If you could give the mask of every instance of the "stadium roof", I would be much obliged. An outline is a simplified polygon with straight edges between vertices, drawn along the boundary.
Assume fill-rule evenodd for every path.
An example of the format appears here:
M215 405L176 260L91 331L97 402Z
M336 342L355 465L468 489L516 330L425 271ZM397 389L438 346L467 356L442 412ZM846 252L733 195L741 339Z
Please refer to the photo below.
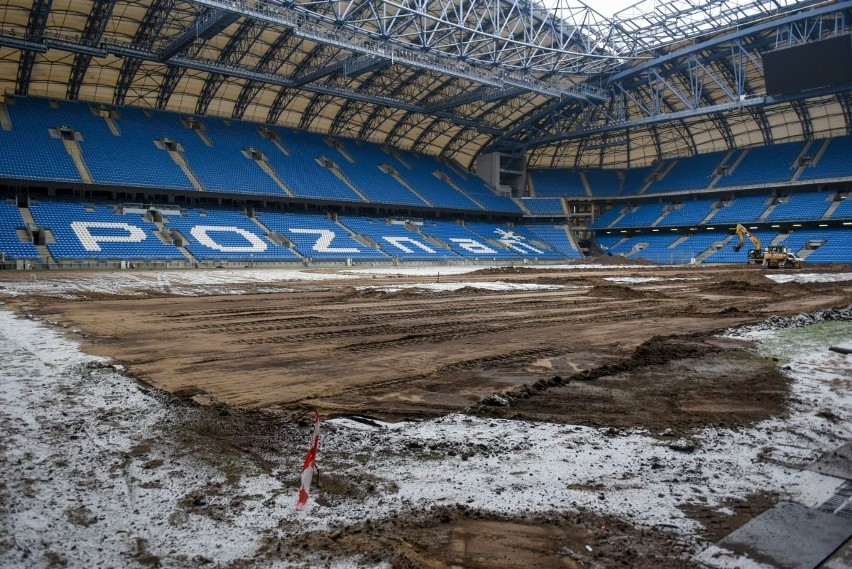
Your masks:
M732 0L645 0L607 19L578 1L486 0L139 0L7 0L0 10L0 78L5 92L116 105L132 105L277 124L364 139L454 158L468 167L484 149L526 153L531 166L638 166L660 157L852 132L850 84L774 97L764 95L762 54L769 50L850 32L852 1Z

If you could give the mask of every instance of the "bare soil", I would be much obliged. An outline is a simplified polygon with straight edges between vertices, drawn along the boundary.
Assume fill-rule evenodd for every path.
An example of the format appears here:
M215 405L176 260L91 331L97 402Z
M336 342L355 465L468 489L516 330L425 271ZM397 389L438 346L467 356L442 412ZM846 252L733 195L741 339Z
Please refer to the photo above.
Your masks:
M302 559L304 550L323 551L345 556L362 555L365 561L389 561L394 569L449 569L461 567L468 569L499 569L522 568L561 569L632 567L637 569L686 568L692 566L683 557L683 548L676 536L663 529L637 529L627 523L586 512L532 516L496 516L459 506L440 507L424 514L392 518L378 522L270 540L262 554L271 559L284 559L294 563Z
M845 284L778 284L754 270L642 270L642 276L658 275L669 279L626 286L601 279L607 275L631 276L631 270L559 271L496 269L441 280L493 280L496 271L504 281L561 284L565 289L495 292L469 287L454 292L426 293L409 288L389 293L354 287L418 281L416 277L335 282L322 286L288 283L293 293L176 297L157 291L114 299L100 293L72 300L41 297L13 300L20 308L80 331L88 351L118 359L138 380L169 392L194 392L202 401L293 411L318 408L325 413L368 415L388 419L435 416L476 407L492 394L532 391L501 414L559 422L645 426L679 423L692 427L753 421L781 411L785 382L770 366L733 346L703 339L721 329L761 320L772 314L784 315L851 304L852 290ZM655 400L653 415L629 402ZM667 353L665 362L652 354Z
M438 416L460 411L487 416L617 428L644 427L674 438L709 425L733 427L784 414L789 388L775 362L753 355L742 342L714 337L722 329L761 321L771 315L787 315L852 304L852 284L776 284L757 269L674 269L663 267L634 272L628 269L575 270L491 269L441 281L504 281L566 285L562 290L493 292L467 286L455 292L425 293L410 289L389 293L355 287L418 282L416 277L365 279L361 282L287 283L290 293L181 297L148 290L119 298L101 293L81 294L74 299L33 296L4 299L21 312L56 321L76 333L89 353L114 357L139 381L205 407L215 427L198 426L213 448L234 449L259 459L278 421L291 421L317 407L324 415L359 415L391 420ZM664 528L640 529L625 521L584 512L511 517L473 511L458 505L406 514L380 522L287 537L271 539L258 556L267 560L303 561L308 547L323 559L360 553L365 561L389 560L394 568L611 567L688 567L677 537ZM718 539L774 503L775 496L760 496L743 504L732 504L733 517L695 505L686 513L705 524L707 539ZM667 280L627 285L603 280L603 276L661 276ZM187 508L204 508L204 501L188 497ZM74 512L73 523L86 523L87 512ZM73 280L74 274L41 277Z

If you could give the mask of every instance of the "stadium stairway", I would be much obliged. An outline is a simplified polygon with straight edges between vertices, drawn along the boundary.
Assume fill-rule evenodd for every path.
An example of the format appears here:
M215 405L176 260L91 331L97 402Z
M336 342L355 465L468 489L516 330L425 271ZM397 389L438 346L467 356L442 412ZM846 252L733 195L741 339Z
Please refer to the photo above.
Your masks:
M0 128L5 131L11 131L13 127L11 121L8 111L8 109L5 103L0 103Z
M176 165L180 168L186 177L190 182L196 191L204 191L204 188L182 153L175 148L171 147L167 147L168 154Z
M266 173L272 180L287 196L292 197L295 195L292 191L283 181L270 163L266 160L264 156L256 156L256 155L251 158L265 174Z
M87 184L93 184L93 179L89 169L83 157L82 152L76 140L63 136L62 141L65 148L72 159L83 182Z

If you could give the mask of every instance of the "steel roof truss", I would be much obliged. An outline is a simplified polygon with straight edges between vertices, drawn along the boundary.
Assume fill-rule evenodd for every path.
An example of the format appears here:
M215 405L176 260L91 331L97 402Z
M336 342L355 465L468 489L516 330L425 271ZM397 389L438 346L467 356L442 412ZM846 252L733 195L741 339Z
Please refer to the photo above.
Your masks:
M85 24L80 40L81 44L87 46L98 46L100 40L111 15L116 0L95 0L88 18ZM94 54L76 53L72 64L66 96L68 100L77 100L81 86L92 58Z
M52 0L35 0L30 11L25 36L26 42L41 43L52 4ZM24 96L28 94L33 67L39 50L22 49L17 71L17 76L15 90L16 94Z

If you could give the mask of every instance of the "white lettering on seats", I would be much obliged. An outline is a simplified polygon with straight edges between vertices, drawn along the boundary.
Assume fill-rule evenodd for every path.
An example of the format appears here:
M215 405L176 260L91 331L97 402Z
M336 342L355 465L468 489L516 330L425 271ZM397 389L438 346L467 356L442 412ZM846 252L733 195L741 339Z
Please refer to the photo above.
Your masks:
M412 238L403 236L383 236L382 239L387 242L406 253L414 253L414 250L402 244L407 243L431 254L437 253L435 250Z
M190 231L191 235L197 240L199 244L218 251L234 253L241 252L249 252L249 253L266 251L268 245L262 241L260 237L244 229L232 226L194 226ZM239 235L249 242L249 245L223 245L216 242L209 234L210 232L223 233L235 233Z
M475 254L496 254L497 251L473 239L467 238L449 238L450 241L459 245L462 249Z
M75 232L80 242L86 250L95 252L102 250L98 243L136 243L144 241L146 237L144 230L136 226L121 222L89 222L75 221L70 224L71 229ZM90 229L98 229L96 228L111 229L118 229L126 231L127 235L92 235Z
M498 228L495 232L500 236L499 241L501 243L509 249L513 250L522 254L530 252L540 254L545 252L527 243L525 238L516 234L512 231L506 231Z
M351 247L331 247L330 244L336 235L333 231L325 229L314 229L292 228L288 231L298 234L311 234L319 236L312 248L314 251L326 253L361 253L359 249Z

